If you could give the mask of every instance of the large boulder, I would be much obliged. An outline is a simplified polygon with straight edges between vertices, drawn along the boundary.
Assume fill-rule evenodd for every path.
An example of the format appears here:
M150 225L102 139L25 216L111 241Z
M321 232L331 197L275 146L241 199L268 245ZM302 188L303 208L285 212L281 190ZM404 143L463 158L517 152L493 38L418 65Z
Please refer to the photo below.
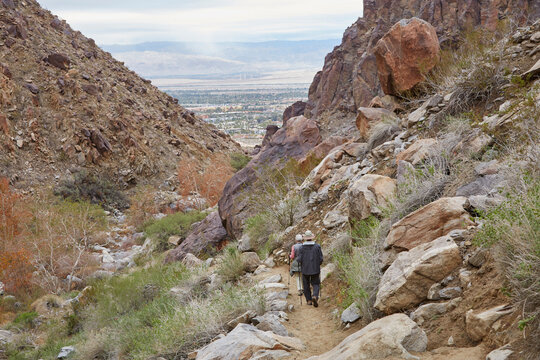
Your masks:
M193 229L182 243L176 248L168 253L165 259L166 262L179 261L183 260L188 252L197 256L206 252L213 253L223 246L227 238L227 233L216 210L207 216L204 220L194 225Z
M396 181L388 177L374 174L367 174L350 184L348 191L349 215L349 220L360 220L368 218L371 214L380 215L383 208L387 205L387 201L394 196L396 188Z
M386 109L382 108L378 108L360 107L358 110L358 114L356 120L356 125L363 139L366 140L369 134L369 130L375 125L383 121L393 121L397 120L397 116L392 112Z
M401 20L390 29L377 43L374 49L376 59L379 81L385 94L396 95L404 91L409 90L425 79L425 75L440 61L440 49L436 29L426 21L416 18Z
M252 325L244 324L238 324L235 329L225 336L211 343L194 353L196 360L244 360L260 358L261 353L268 355L263 359L275 359L283 356L283 352L289 352L295 350L303 350L304 346L301 340L296 338L281 336L269 331L261 331ZM274 351L276 356L273 356Z
M425 352L428 341L427 336L421 328L404 314L394 314L375 321L344 339L341 343L331 350L319 356L310 357L309 360L351 360L374 359L382 359L393 356L400 358L409 359L414 358L408 351L419 352Z
M409 251L400 253L397 258L383 275L380 281L375 303L376 308L386 313L394 313L419 304L427 298L428 292L432 285L440 281L450 274L461 264L462 260L459 249L450 236L444 236L433 241L416 247Z
M260 153L251 160L246 167L235 174L227 183L223 191L223 195L219 201L219 213L228 234L236 239L240 239L242 232L244 220L250 216L249 199L245 194L260 175L261 169L279 167L285 161L292 158L298 160L302 158L321 141L321 136L316 122L301 116L288 119L286 126L282 127L272 136L268 145L261 149Z
M452 197L450 198L441 198L411 213L393 225L385 241L384 247L387 249L391 247L398 250L409 250L421 244L427 243L446 234L455 229L463 229L474 224L470 219L470 216L464 208L467 200L465 197Z
M433 153L437 144L437 140L429 138L425 139L421 139L414 142L410 147L403 151L399 153L396 157L396 162L402 161L406 161L412 163L412 165L415 165L426 159L431 153Z

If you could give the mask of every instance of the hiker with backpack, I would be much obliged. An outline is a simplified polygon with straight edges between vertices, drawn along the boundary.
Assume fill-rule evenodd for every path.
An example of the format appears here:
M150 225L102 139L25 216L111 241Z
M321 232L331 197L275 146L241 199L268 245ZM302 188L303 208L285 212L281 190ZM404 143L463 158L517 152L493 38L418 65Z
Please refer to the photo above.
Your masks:
M302 277L300 265L298 261L298 255L302 246L302 241L303 239L301 234L297 234L295 238L296 243L292 246L290 254L290 276L293 277L296 275L296 279L298 292L298 296L302 296L303 292L302 283Z
M317 244L313 241L315 237L311 231L307 230L303 236L304 242L297 257L300 265L303 281L304 294L308 305L313 305L314 307L318 307L319 294L320 290L320 267L323 261L323 256L321 246Z

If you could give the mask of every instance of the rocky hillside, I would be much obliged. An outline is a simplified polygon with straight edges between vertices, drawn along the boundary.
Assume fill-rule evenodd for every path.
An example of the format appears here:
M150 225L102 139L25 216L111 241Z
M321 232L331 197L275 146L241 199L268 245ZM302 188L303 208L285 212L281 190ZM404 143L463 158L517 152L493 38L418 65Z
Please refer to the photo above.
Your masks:
M510 18L518 24L523 24L540 16L540 3L534 0L488 1L469 0L465 1L447 0L440 1L416 0L399 1L391 0L365 0L364 5L364 16L360 18L344 32L342 43L326 56L323 69L316 74L309 90L309 97L305 112L306 117L315 119L320 125L323 136L335 134L342 135L357 131L352 120L356 117L358 108L368 106L373 97L382 94L374 51L377 42L393 25L402 19L417 17L426 21L434 26L442 48L454 47L460 40L460 32L465 29L480 26L493 31L496 27L499 19Z
M0 175L8 177L16 187L25 187L54 180L65 175L67 170L73 172L83 168L96 170L123 185L147 182L158 184L175 174L177 162L182 159L193 158L199 161L229 161L220 157L240 148L230 138L177 104L177 100L163 93L100 49L95 43L43 8L35 0L1 0L0 8Z

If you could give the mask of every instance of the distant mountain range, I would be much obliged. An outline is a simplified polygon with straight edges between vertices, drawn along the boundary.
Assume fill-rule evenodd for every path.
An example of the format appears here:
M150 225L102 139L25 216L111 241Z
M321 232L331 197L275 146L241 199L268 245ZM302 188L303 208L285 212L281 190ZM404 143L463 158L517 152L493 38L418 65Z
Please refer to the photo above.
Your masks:
M321 40L283 41L254 42L199 43L191 42L148 42L130 45L105 45L101 47L121 61L125 62L128 67L144 77L153 78L206 78L211 77L222 78L230 75L245 74L250 77L256 77L278 71L303 70L318 71L322 67L325 56L341 41L338 39Z

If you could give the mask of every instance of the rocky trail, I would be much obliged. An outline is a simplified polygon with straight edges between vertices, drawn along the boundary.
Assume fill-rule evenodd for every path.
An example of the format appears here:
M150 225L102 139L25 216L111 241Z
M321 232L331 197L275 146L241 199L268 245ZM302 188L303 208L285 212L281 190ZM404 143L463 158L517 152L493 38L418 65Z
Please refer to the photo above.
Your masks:
M307 304L303 295L301 300L297 293L295 278L291 278L289 283L288 267L284 265L282 266L277 266L258 276L262 279L275 275L281 275L282 280L288 287L289 295L286 302L293 305L294 309L288 315L288 321L284 323L290 336L294 336L302 340L305 346L304 350L292 354L290 359L304 359L327 352L333 348L349 335L358 330L356 326L344 329L340 325L339 320L335 314L335 308L329 304L329 299L332 295L325 292L325 287L324 282L322 285L321 298L318 309Z

